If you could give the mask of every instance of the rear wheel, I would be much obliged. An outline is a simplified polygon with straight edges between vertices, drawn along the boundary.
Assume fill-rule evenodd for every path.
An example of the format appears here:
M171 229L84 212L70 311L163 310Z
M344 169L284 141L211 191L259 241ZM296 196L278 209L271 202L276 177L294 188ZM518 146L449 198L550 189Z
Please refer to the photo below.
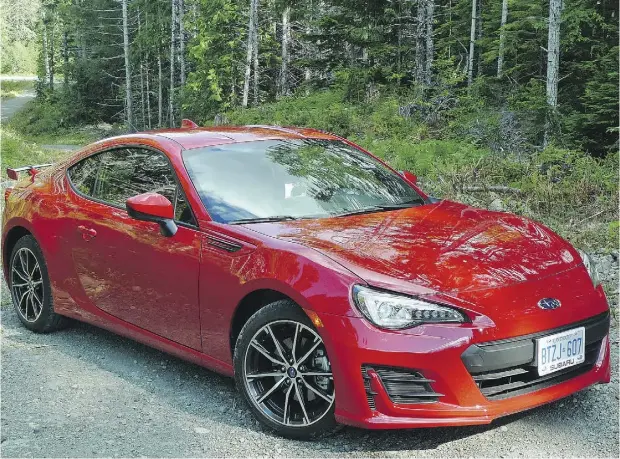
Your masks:
M18 240L12 251L10 262L9 280L13 304L19 318L23 325L30 330L37 332L49 332L61 328L67 324L68 320L54 312L50 284L46 264L39 246L34 238L28 235Z
M323 341L304 312L293 301L281 300L262 308L251 317L242 329L236 344L234 361L236 382L258 420L266 426L283 436L300 439L310 439L333 432L337 426L334 416L335 392L330 362Z

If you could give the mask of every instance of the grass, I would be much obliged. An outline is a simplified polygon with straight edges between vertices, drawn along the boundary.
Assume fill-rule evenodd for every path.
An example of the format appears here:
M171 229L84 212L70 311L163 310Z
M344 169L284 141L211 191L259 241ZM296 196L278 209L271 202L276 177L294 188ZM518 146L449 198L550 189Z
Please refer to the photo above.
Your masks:
M20 93L24 91L29 90L34 88L34 81L20 81L4 80L0 80L0 96L2 100L9 99L15 97Z
M93 129L84 128L82 129L76 129L72 131L68 130L64 130L56 134L31 135L27 137L28 140L39 145L72 145L81 146L86 145L100 139L101 137L97 131Z
M67 152L55 150L47 150L42 148L36 143L26 140L11 128L3 127L0 131L1 140L0 141L0 161L3 175L6 167L14 167L51 162L55 162L65 157Z

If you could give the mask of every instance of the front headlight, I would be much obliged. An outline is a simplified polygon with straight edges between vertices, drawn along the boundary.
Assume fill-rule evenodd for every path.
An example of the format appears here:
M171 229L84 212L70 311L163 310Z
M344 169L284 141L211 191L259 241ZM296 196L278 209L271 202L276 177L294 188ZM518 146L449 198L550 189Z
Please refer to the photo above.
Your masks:
M365 317L374 324L382 328L397 329L409 328L424 323L460 323L467 322L466 315L452 308L426 302L421 300L356 285L352 292L355 304Z
M594 287L597 287L600 283L595 263L589 255L585 252L581 250L577 249L577 250L581 257L584 265L592 280Z

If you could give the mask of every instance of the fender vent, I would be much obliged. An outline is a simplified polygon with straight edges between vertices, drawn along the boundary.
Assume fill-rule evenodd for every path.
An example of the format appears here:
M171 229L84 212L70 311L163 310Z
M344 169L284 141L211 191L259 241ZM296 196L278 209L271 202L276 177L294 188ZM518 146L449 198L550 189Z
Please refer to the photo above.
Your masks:
M209 235L207 235L206 238L208 244L215 247L226 251L231 253L239 251L242 247L241 245L222 239Z
M369 370L374 370L381 380L383 387L393 403L398 404L421 404L437 402L441 394L434 392L431 386L435 381L424 377L421 373L410 369L381 366L366 364L362 366L362 373L368 401L370 408L375 409L374 397L375 393L371 391L370 384L370 377L367 372Z

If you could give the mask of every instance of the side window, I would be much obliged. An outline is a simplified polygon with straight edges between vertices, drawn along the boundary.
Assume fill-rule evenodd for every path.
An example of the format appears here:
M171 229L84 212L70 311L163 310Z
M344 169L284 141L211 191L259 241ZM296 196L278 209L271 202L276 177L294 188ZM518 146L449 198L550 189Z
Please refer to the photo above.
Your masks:
M156 192L168 198L175 207L175 220L192 225L197 225L181 188L177 184L175 175L168 161L163 154L140 148L121 148L108 151L86 158L69 169L69 176L74 187L83 194L116 206L125 207L126 200L133 196L148 192Z
M99 170L94 186L93 197L98 199L121 207L125 207L125 201L130 197L147 192L157 192L167 197L170 201L174 202L176 190L176 181L172 170L167 160L162 154L149 150L137 148L123 148L102 153Z
M179 222L186 223L194 226L198 226L197 225L190 207L187 201L184 193L180 186L179 186L176 198L175 207L175 220Z
M96 156L91 156L81 161L70 168L69 169L69 176L74 187L81 193L88 196L92 196L93 190L101 159L101 155L94 155Z

